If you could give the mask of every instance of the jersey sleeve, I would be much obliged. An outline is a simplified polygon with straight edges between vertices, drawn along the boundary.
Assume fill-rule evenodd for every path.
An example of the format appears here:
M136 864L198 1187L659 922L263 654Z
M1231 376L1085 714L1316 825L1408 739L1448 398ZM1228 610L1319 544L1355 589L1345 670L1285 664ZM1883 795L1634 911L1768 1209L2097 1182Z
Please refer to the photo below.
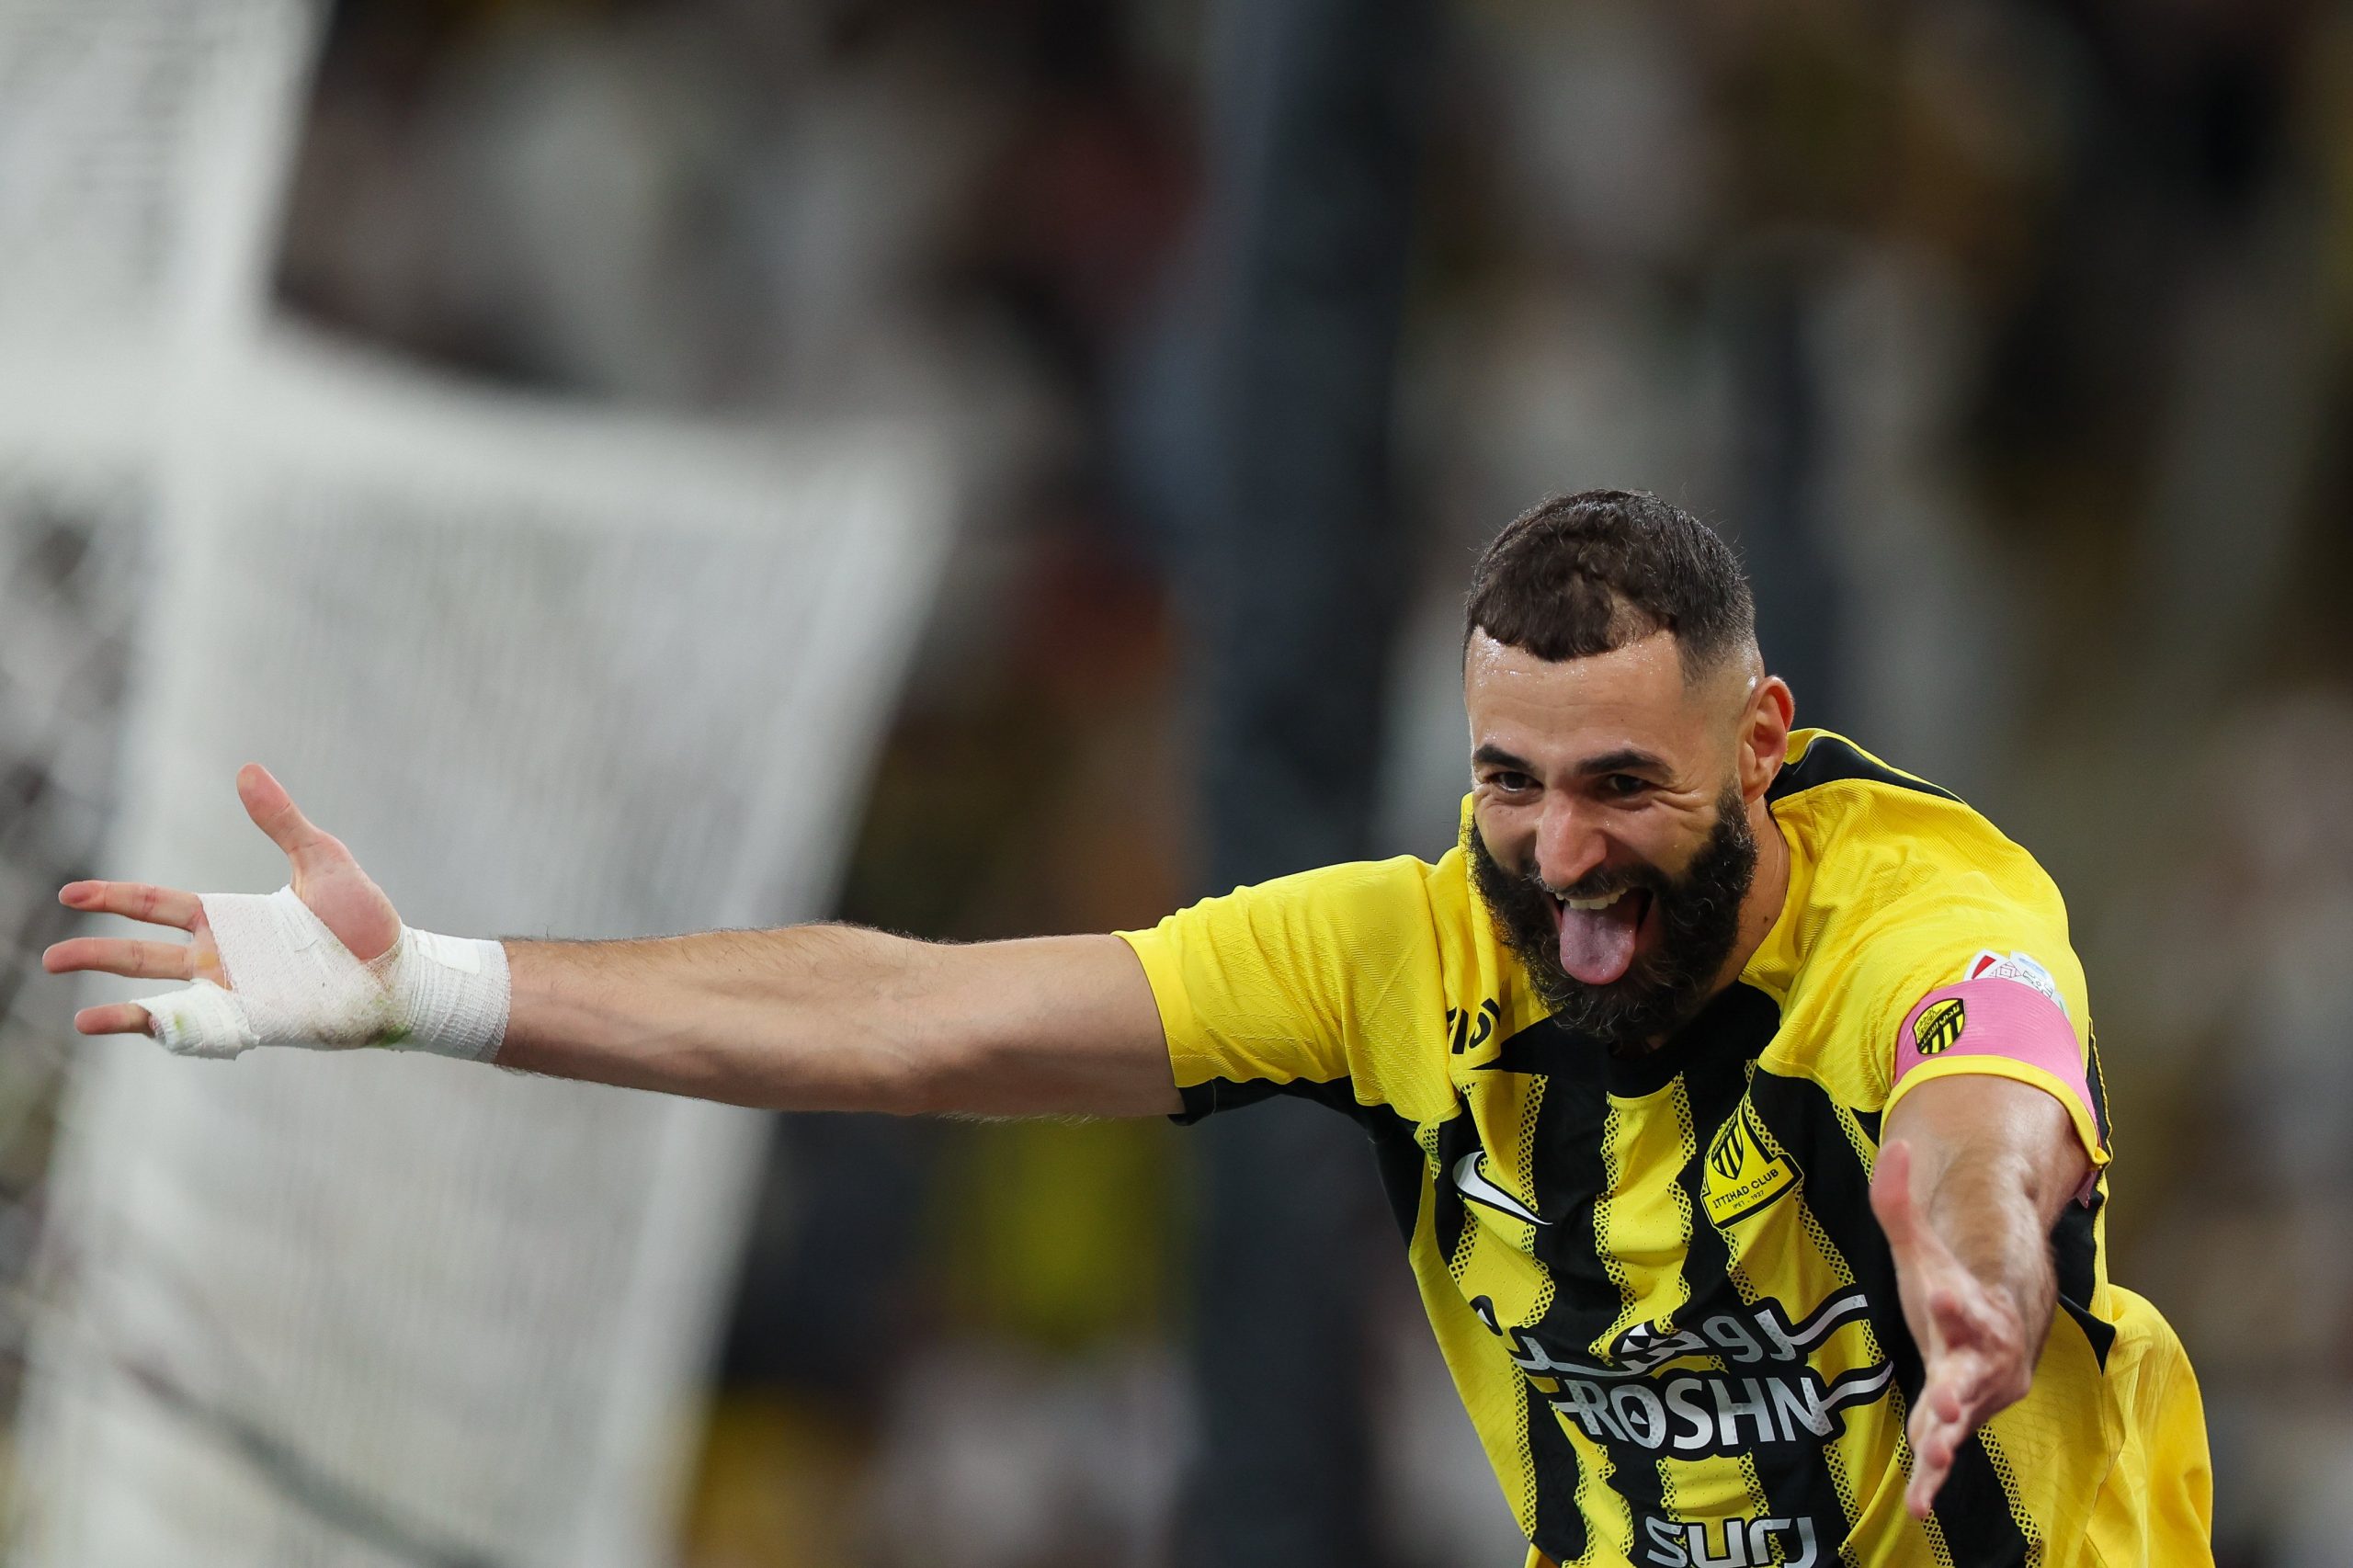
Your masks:
M2062 1104L2096 1171L2109 1160L2109 1139L2081 965L2065 937L2063 919L2033 901L1963 894L1929 900L1884 916L1856 965L1859 1013L1870 1035L1874 1062L1888 1086L1883 1114L1925 1083L1968 1073L2000 1075L2043 1089Z
M1302 1095L1347 1107L1384 1102L1374 1037L1400 1027L1415 995L1438 995L1438 954L1423 862L1402 858L1332 867L1290 876L1202 901L1142 931L1119 932L1141 959L1160 1014L1176 1084L1183 1098L1182 1123L1277 1094Z

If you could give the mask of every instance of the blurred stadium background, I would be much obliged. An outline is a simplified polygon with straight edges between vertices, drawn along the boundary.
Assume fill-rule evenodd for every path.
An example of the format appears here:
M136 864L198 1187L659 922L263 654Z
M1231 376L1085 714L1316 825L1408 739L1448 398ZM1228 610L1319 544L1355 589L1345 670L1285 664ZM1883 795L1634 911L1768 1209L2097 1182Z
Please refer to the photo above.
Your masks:
M2181 1328L2207 1389L2225 1564L2342 1568L2353 1550L2353 467L2331 437L2353 408L2353 11L2312 0L0 0L0 1250L13 1558L46 1565L682 1562L689 1568L1197 1568L1516 1564L1509 1524L1422 1326L1352 1132L1281 1106L1212 1129L741 1118L412 1062L179 1064L69 1036L70 988L39 980L59 881L94 869L264 880L228 771L259 749L426 925L591 935L834 915L948 938L1141 925L1197 893L1343 855L1441 849L1462 783L1454 616L1472 551L1540 495L1598 483L1657 489L1739 539L1801 712L1964 793L2055 871L2091 973L2119 1121L2115 1267ZM1270 1210L1263 1171L1310 1201Z

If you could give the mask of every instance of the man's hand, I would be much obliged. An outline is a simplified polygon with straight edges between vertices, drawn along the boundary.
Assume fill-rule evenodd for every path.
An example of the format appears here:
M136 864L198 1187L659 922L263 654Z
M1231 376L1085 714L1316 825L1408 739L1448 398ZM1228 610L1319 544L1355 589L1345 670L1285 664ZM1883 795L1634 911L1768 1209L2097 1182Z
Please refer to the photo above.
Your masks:
M1924 1385L1908 1424L1915 1462L1905 1503L1915 1517L1927 1518L1961 1442L1988 1418L2028 1393L2037 1354L2048 1320L2048 1310L2030 1333L2008 1290L1989 1288L1960 1260L1923 1216L1912 1190L1912 1151L1904 1142L1891 1142L1881 1149L1871 1185L1871 1204L1893 1251L1905 1319L1925 1362Z
M294 893L354 956L364 962L381 957L399 939L403 925L390 900L368 877L343 844L312 825L277 779L258 765L247 764L237 775L238 794L253 822L288 855ZM43 955L44 969L52 973L88 971L184 983L200 979L229 987L200 900L195 893L135 882L78 881L61 889L61 903L83 912L112 914L189 932L192 940L185 944L138 938L76 937L52 945ZM75 1028L85 1035L155 1032L149 1009L134 1002L85 1008L74 1017Z

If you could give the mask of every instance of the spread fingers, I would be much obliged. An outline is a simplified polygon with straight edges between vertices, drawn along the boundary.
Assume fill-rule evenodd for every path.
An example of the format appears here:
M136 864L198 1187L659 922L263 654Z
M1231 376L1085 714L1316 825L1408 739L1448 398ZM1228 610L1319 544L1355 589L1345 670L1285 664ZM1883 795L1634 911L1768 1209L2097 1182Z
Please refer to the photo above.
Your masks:
M60 892L61 903L83 912L110 914L191 930L201 916L201 901L193 893L137 882L85 881L66 884Z
M43 954L43 966L48 972L97 971L132 978L188 982L197 977L195 949L190 945L124 938L75 937L51 946Z

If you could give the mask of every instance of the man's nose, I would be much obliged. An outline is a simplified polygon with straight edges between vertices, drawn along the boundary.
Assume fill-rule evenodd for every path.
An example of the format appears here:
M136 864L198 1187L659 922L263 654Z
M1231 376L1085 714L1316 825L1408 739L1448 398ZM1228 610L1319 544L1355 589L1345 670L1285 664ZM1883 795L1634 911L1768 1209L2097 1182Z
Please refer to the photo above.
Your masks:
M1546 885L1556 890L1569 888L1601 866L1608 855L1608 842L1592 811L1584 801L1557 796L1547 801L1540 821L1536 845L1536 867Z

